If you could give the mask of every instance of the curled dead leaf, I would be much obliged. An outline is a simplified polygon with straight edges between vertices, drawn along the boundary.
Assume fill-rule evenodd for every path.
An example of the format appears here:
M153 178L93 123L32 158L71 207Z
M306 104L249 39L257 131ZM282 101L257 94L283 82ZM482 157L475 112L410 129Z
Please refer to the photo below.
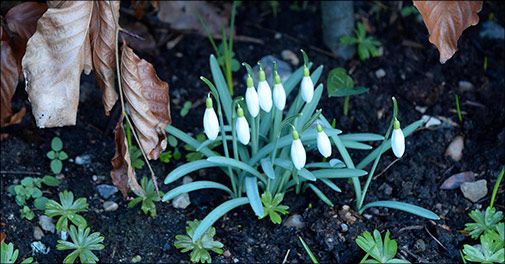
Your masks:
M25 40L25 43L33 35L36 30L37 22L38 20L47 9L47 4L34 2L25 2L17 5L10 9L5 16L5 21L9 30L15 33Z
M140 185L139 185L135 175L135 172L131 164L130 155L128 149L128 145L126 137L124 132L124 128L123 123L124 117L122 114L119 120L114 131L116 150L115 154L111 161L112 165L111 177L113 183L122 193L126 199L128 193L130 189L136 194L140 196L144 196L144 192Z
M169 88L167 83L159 79L152 65L146 61L138 57L125 43L122 48L121 63L121 81L126 100L129 111L136 130L139 134L140 145L147 155L148 159L157 159L162 151L166 148L167 144L164 128L171 123L169 100Z
M479 22L479 16L476 14L482 9L482 1L413 1L414 6L419 10L430 35L429 40L432 43L436 46L440 53L440 61L442 64L452 57L457 50L457 43L463 31L470 26L475 25Z

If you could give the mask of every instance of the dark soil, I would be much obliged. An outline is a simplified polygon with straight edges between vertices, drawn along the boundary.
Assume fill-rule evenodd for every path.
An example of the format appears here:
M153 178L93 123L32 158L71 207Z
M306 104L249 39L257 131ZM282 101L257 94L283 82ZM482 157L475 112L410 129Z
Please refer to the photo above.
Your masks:
M257 219L249 207L240 207L216 222L217 239L224 244L229 256L213 256L214 262L225 263L282 262L284 258L293 263L309 262L308 258L297 238L302 236L321 262L357 263L365 254L354 243L356 236L366 230L389 230L398 243L399 255L412 262L447 263L461 262L459 251L469 239L461 233L470 210L487 206L499 171L505 162L505 107L504 42L484 40L479 37L480 25L467 29L458 43L459 51L443 66L438 61L438 51L428 41L427 29L412 16L404 18L400 16L390 24L390 17L397 12L392 1L379 13L370 14L373 3L356 3L357 17L367 18L375 36L383 43L384 56L362 62L357 60L345 61L332 58L308 46L325 49L321 37L319 5L310 3L307 9L299 12L290 10L287 3L281 2L281 11L275 19L267 8L255 3L246 3L238 10L237 34L262 39L265 45L237 42L235 46L236 58L253 63L269 53L279 57L282 50L287 49L296 52L301 48L307 50L312 61L325 66L322 83L330 69L340 66L352 69L352 75L359 85L370 87L369 93L351 97L349 117L342 116L342 98L323 98L321 105L326 116L337 120L337 127L345 132L372 132L384 134L390 119L392 95L398 98L400 108L399 119L405 125L422 117L415 106L427 107L426 115L445 117L458 124L453 95L459 95L464 115L462 125L447 125L418 131L406 139L406 155L371 184L366 201L393 199L417 204L433 211L441 216L441 221L431 221L402 212L380 208L366 210L366 217L356 214L357 222L346 222L338 213L344 205L350 205L352 211L355 203L352 186L345 181L337 182L344 192L337 195L323 185L319 185L335 204L334 208L328 207L310 191L299 195L289 193L284 201L290 208L289 215L300 214L306 226L299 230ZM184 210L174 209L171 204L157 203L158 217L150 218L137 209L126 208L127 202L118 193L111 199L120 204L117 211L104 213L96 187L100 183L112 184L109 175L114 148L112 132L114 122L104 115L99 92L92 77L84 77L77 126L38 130L31 115L27 114L22 124L1 130L11 135L1 142L1 231L7 233L7 242L14 242L23 258L32 254L30 246L37 221L20 220L19 207L6 191L8 186L19 181L30 172L45 174L50 173L48 160L45 156L53 136L60 136L71 159L86 154L92 156L92 163L84 166L64 161L64 183L57 188L45 189L47 197L56 198L58 191L71 190L78 197L87 197L91 209L85 216L93 230L105 235L105 249L97 253L101 261L110 263L129 262L138 254L144 262L187 262L189 257L173 247L175 235L183 233L186 220L200 219L227 198L219 193L197 192L190 194L192 204ZM194 134L201 133L202 101L208 91L199 80L199 75L210 76L208 57L213 51L205 37L189 34L174 48L168 51L162 43L157 55L141 54L155 65L160 78L167 81L171 88L173 125ZM440 190L439 186L448 177L463 170L478 173L477 179L487 179L488 196L475 204L464 198L460 190ZM55 249L57 234L46 233L41 241L52 248L48 255L34 255L39 263L61 262L66 254ZM458 135L464 135L465 146L462 160L455 162L444 155L446 147ZM481 22L487 20L492 11L500 25L505 25L503 3L486 1L480 14ZM174 187L161 184L165 175L177 166L182 164L182 160L168 165L153 161L162 191ZM212 178L225 182L224 177L216 171L206 171L191 176L200 179ZM198 105L184 119L178 114L186 99ZM381 172L396 158L388 151L380 162L376 175ZM29 106L21 84L14 104ZM457 83L463 80L471 82L475 87L467 91L460 90ZM244 90L241 78L245 71L234 74L240 88L235 93L242 94ZM422 48L401 44L405 39L421 44ZM497 207L503 211L503 191L499 192ZM374 73L379 69L384 69L387 75L379 80ZM363 151L352 151L356 161L363 156ZM487 70L482 69L485 56L489 62ZM350 226L345 233L341 227L344 222ZM137 175L149 175L144 168ZM282 33L281 38L275 38L275 31ZM134 18L121 14L127 21ZM157 30L150 31L158 39Z

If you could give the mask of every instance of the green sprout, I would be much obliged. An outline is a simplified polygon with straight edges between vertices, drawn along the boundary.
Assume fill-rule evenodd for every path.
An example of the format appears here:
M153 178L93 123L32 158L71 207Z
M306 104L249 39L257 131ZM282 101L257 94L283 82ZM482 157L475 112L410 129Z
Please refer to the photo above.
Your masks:
M74 201L74 196L72 192L68 191L64 191L58 194L61 202L61 204L53 200L49 200L46 204L45 214L50 217L54 217L59 216L56 225L56 230L59 232L65 231L64 232L68 231L68 225L69 221L78 226L86 226L87 224L86 219L77 213L82 212L86 212L88 209L88 204L86 198L80 198Z
M13 264L15 263L17 259L19 254L19 250L18 249L14 249L14 245L15 244L11 243L6 244L5 242L2 242L0 246L0 263L5 264ZM20 263L22 264L28 264L33 262L33 257L28 257L30 258L25 259Z
M304 249L309 256L313 264L319 264L319 262L312 251L306 243L301 236L298 236L299 239Z
M184 253L191 251L190 255L191 259L191 262L198 263L196 262L205 263L211 263L212 259L209 253L209 250L214 252L218 254L222 254L224 245L220 242L213 240L216 231L214 227L209 228L197 241L193 241L194 232L201 222L198 220L194 220L189 222L188 220L186 230L187 235L177 235L174 244L177 249L181 249L181 252Z
M152 180L148 180L146 176L141 179L141 186L144 191L145 195L143 196L139 196L132 200L128 203L128 207L131 208L135 207L138 203L142 202L141 206L141 210L146 214L150 213L151 217L157 217L157 212L155 202L159 202L161 200L160 196L156 193L155 187ZM159 195L164 195L161 191Z
M457 113L458 119L461 124L463 121L461 110L460 106L459 97L456 93L455 96L455 102Z
M21 210L20 208L20 215L21 219L26 219L30 221L35 217L35 216L32 210L27 206L23 206Z
M173 136L172 135L168 135L167 137L168 145L172 147L173 149L173 151L169 150L166 151L161 153L160 156L160 161L164 163L170 163L171 159L174 158L175 160L179 160L180 159L182 155L178 149L177 147L178 143L177 139Z
M272 199L272 195L268 191L264 193L263 193L261 197L261 201L263 205L264 211L264 215L262 218L266 217L268 215L273 224L280 224L282 220L280 215L278 214L282 214L284 215L288 213L289 206L279 204L282 202L284 195L283 193L277 193Z
M180 113L181 117L185 117L189 112L191 108L193 105L191 101L186 101L183 105L182 110L181 108Z
M72 242L62 240L58 240L58 244L56 246L57 250L74 250L69 254L67 255L63 261L63 263L74 263L78 256L81 263L95 263L99 261L98 257L91 251L102 250L104 247L103 243L104 238L99 232L95 232L90 234L91 231L89 227L79 225L77 230L75 226L71 225L69 230L69 234Z
M127 142L130 155L130 160L131 164L134 169L141 169L143 168L145 164L142 158L142 151L137 146L132 143L131 132L131 128L128 122L126 122L125 127Z
M390 235L389 231L387 231L383 241L380 233L377 229L373 231L373 237L370 232L366 231L356 238L356 242L359 247L367 253L359 263L409 263L408 261L401 259L395 258L397 251L397 241L390 239ZM367 259L370 255L373 259Z
M327 87L328 97L345 97L343 107L343 112L346 117L348 114L350 95L356 95L361 94L368 91L368 88L359 86L355 88L354 82L351 76L349 76L344 68L339 67L330 71L328 75L327 82Z
M481 263L504 263L505 258L504 253L504 240L505 234L504 227L504 223L499 223L492 229L480 236L480 246L473 246L465 244L463 250L464 258L469 261Z
M59 137L54 137L51 142L51 148L52 150L47 153L47 157L51 160L50 165L51 169L54 174L58 174L62 171L63 165L62 161L68 159L68 156L66 152L62 150L63 148L63 143Z
M374 38L369 36L367 38L365 27L362 22L358 22L355 32L355 36L342 36L340 39L340 43L344 45L357 45L358 54L361 61L369 59L371 57L376 57L380 56L379 48L382 44Z
M503 218L503 212L497 210L493 207L487 207L484 213L478 210L474 210L470 212L469 216L474 220L474 223L469 223L465 224L465 231L469 233L472 238L475 239L479 237L482 233L487 231L494 230L496 226Z

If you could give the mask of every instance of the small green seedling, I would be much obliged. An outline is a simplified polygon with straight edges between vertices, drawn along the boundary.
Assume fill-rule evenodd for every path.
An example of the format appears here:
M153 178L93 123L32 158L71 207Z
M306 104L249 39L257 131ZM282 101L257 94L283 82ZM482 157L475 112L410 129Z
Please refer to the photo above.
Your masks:
M11 264L16 263L19 254L19 250L18 249L14 249L14 245L15 244L11 243L6 244L5 242L2 242L0 246L0 263L5 264ZM30 258L25 259L20 263L22 264L28 264L33 262L33 257L28 257Z
M279 204L282 202L284 195L283 193L277 193L272 199L272 195L268 192L264 192L261 197L261 201L263 205L264 211L264 215L262 218L269 216L270 220L275 224L280 224L282 221L280 214L284 215L288 213L289 206Z
M143 168L145 164L142 158L142 152L137 146L133 145L131 135L131 128L128 122L126 122L125 127L127 142L130 156L130 160L131 164L134 169L141 169Z
M361 61L369 59L371 57L376 57L380 56L379 48L382 44L374 38L369 36L367 38L365 27L362 22L358 22L355 32L355 36L342 36L340 39L340 43L344 45L357 45L358 54Z
M476 222L470 223L465 224L465 230L473 239L477 239L481 234L495 229L498 223L503 220L503 212L497 210L493 207L487 207L484 213L478 210L474 210L470 212L469 216Z
M47 157L51 160L50 165L51 169L54 174L58 174L62 171L63 165L62 161L68 159L68 156L66 152L62 150L63 148L63 143L59 137L54 137L51 142L51 148L52 150L47 153Z
M184 147L187 153L185 156L188 162L192 161L201 160L204 156L202 153L189 144L185 144ZM207 142L211 142L209 141L208 141L204 133L200 133L194 138L198 141L202 143ZM209 144L206 146L210 149L211 149L221 144L218 142L213 142Z
M95 263L99 261L99 258L91 251L102 250L104 247L103 243L104 238L99 232L95 232L90 234L91 231L89 227L83 226L78 226L78 228L72 225L70 227L69 234L72 242L62 240L58 240L58 244L56 246L57 250L73 250L63 261L63 263L74 263L78 256L81 263Z
M210 250L218 254L222 254L224 245L220 242L213 240L216 230L214 227L210 227L197 241L193 242L193 236L196 229L201 222L198 220L194 220L189 222L188 220L186 230L187 235L177 235L174 244L176 248L181 250L182 254L191 251L190 256L191 262L198 263L196 262L205 263L211 263L212 260L208 250Z
M505 227L504 223L498 223L493 230L487 230L484 234L480 236L480 245L473 246L465 244L463 250L464 258L469 261L481 263L504 263L505 259L504 252L504 240L505 234L504 227Z
M167 138L169 146L170 146L174 149L173 151L169 150L166 151L160 154L160 161L161 161L168 164L173 157L175 160L179 160L180 159L182 155L178 149L177 147L178 143L177 139L173 136L172 135L168 135Z
M351 76L349 76L344 68L339 67L330 71L328 76L327 83L327 87L328 97L345 97L343 107L343 112L346 117L348 113L350 95L356 95L361 94L368 91L368 88L359 86L355 88L354 82Z
M157 216L157 212L155 202L159 202L161 200L160 196L156 193L155 187L152 180L148 180L146 176L141 179L141 186L144 191L145 196L139 196L132 200L128 203L128 207L131 208L135 207L138 203L142 202L141 207L142 211L146 214L150 213L151 217ZM160 195L164 195L161 191Z
M463 121L460 105L459 98L459 96L455 94L455 102L457 113L458 119L461 124Z
M408 261L401 259L395 258L397 251L397 241L390 239L390 235L389 231L387 231L383 241L380 233L377 229L373 231L373 237L370 232L366 231L362 234L356 238L356 242L359 247L366 252L365 257L359 263L409 263ZM373 259L367 259L370 255Z
M8 189L11 194L15 196L16 203L21 206L20 213L22 219L24 218L30 220L34 219L34 214L28 205L28 201L33 198L33 204L37 209L41 210L45 210L45 205L48 200L46 197L42 196L42 191L39 189L42 187L42 183L48 186L57 186L62 182L53 176L45 176L41 178L26 177L22 179L20 184L16 185L11 185Z
M313 264L319 264L319 262L312 251L309 247L305 242L301 236L298 236L299 239L304 249L309 256Z
M69 221L78 226L86 226L87 224L86 219L77 213L82 212L86 212L88 208L87 198L80 198L74 201L74 196L72 192L68 191L64 191L58 194L61 202L61 204L53 200L49 200L46 204L45 214L50 217L54 217L59 216L56 225L56 230L59 232L64 231L68 231Z
M181 108L180 113L181 117L185 117L189 112L191 108L193 105L191 101L186 101L183 105L182 110Z

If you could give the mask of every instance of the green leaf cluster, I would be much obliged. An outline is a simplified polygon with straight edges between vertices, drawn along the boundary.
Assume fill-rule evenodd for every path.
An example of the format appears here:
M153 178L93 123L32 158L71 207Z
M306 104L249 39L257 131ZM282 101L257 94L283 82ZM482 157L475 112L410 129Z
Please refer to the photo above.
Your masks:
M390 239L390 235L389 231L387 231L383 241L381 234L378 230L373 230L373 237L370 232L366 231L362 234L356 238L356 242L359 247L366 252L365 257L359 263L409 263L408 261L401 259L395 258L397 251L397 241ZM371 259L367 257L371 256Z
M369 59L371 57L376 57L380 56L379 48L382 44L374 38L370 36L366 37L366 32L364 24L358 21L354 36L342 36L340 39L340 43L344 45L357 45L358 54L361 61Z
M87 226L86 219L77 213L83 212L87 212L88 208L87 198L79 198L74 201L74 196L72 192L68 191L64 191L60 193L59 192L60 204L54 200L50 200L46 203L45 214L50 217L59 217L56 224L56 229L58 232L65 231L69 231L69 221L77 226Z
M99 261L99 258L92 252L97 250L101 250L105 247L102 243L105 238L98 232L91 233L91 229L85 225L78 225L77 229L74 225L71 225L69 229L69 234L72 242L68 241L58 240L58 244L56 246L57 250L74 250L69 254L67 255L63 261L63 263L74 263L78 256L81 263L95 263Z
M484 213L479 210L474 210L470 212L469 216L475 222L465 224L465 230L473 239L477 239L483 232L488 232L494 230L496 226L499 222L503 220L503 212L497 210L493 207L487 207Z
M169 150L166 151L160 154L160 161L164 163L170 163L171 159L179 160L180 159L182 155L178 148L177 149L178 141L174 136L170 135L167 136L168 144L169 146L173 148L173 151Z
M0 246L0 263L5 264L13 264L15 263L17 259L19 254L19 250L18 249L14 249L14 244L12 243L8 243L2 242ZM33 262L33 257L28 257L30 258L25 259L20 263L22 264L28 264Z
M211 227L205 231L205 233L197 240L193 242L193 236L196 230L200 223L200 220L194 220L189 222L188 220L186 230L187 235L177 235L174 244L176 248L181 250L182 254L191 251L190 256L191 262L198 263L211 263L212 259L210 255L209 251L212 251L218 254L222 254L224 245L220 242L214 240L214 236L216 232L215 228Z
M33 204L36 208L43 211L48 200L43 194L41 190L42 184L53 187L57 186L62 182L53 176L44 176L43 178L33 177L26 177L22 179L20 184L16 185L11 185L8 189L11 194L15 195L15 199L17 204L23 208L20 211L21 218L24 218L30 220L34 219L34 214L28 205L28 200L33 199Z
M54 174L58 174L62 171L63 165L62 161L68 159L68 156L66 152L62 150L63 148L63 143L59 137L54 137L51 142L51 150L47 153L47 157L51 160L50 165L51 169Z
M284 215L288 213L289 206L279 204L281 203L284 197L284 193L277 193L272 199L272 195L268 191L264 193L263 193L261 197L261 201L263 205L264 211L264 215L262 218L269 216L270 220L275 224L280 224L282 221L280 214Z
M368 88L364 87L355 87L353 79L349 76L344 68L339 67L330 71L328 75L327 82L327 91L329 97L341 97L360 94L365 92L369 90Z
M473 223L467 223L465 226L465 231L474 239L479 238L481 244L473 245L464 244L463 248L463 255L464 259L474 262L483 263L505 263L505 258L504 254L505 224L502 222L503 218L503 212L497 210L493 207L487 207L484 213L483 211L475 210L471 211L469 215L474 221Z
M146 176L141 179L141 186L144 191L145 196L139 196L135 198L128 203L128 207L131 208L135 207L137 204L141 203L141 209L145 214L149 214L153 217L157 216L157 212L155 202L159 202L161 200L160 196L156 193L155 187L152 180L148 180ZM164 195L161 191L160 195Z

